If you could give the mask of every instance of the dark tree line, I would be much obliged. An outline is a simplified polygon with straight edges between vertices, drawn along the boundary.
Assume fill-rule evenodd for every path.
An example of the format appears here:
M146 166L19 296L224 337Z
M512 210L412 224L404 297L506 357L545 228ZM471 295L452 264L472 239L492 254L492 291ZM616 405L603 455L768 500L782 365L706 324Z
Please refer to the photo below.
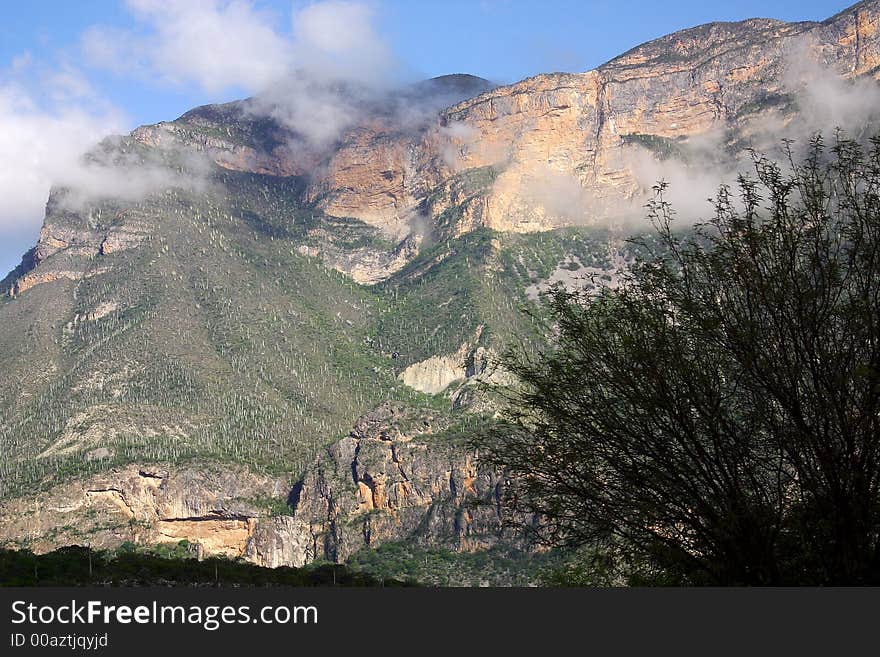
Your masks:
M365 572L355 571L341 565L325 563L299 568L283 567L269 568L221 557L210 557L201 561L186 555L186 549L170 549L166 547L154 554L140 550L129 544L125 544L114 552L92 550L88 547L74 546L63 547L45 554L35 554L27 550L0 549L0 586L144 586L392 586L411 585L390 578L380 580Z
M555 288L548 299L552 345L539 354L512 351L507 363L522 383L508 392L511 402L507 422L479 444L487 459L508 468L515 482L510 501L522 510L543 515L540 537L553 544L613 546L618 553L670 582L747 585L880 583L880 138L863 145L838 135L830 148L817 136L801 158L791 153L779 163L755 154L755 174L740 177L737 188L720 187L713 218L691 230L677 230L661 183L649 211L661 245L637 265L618 288L592 293Z

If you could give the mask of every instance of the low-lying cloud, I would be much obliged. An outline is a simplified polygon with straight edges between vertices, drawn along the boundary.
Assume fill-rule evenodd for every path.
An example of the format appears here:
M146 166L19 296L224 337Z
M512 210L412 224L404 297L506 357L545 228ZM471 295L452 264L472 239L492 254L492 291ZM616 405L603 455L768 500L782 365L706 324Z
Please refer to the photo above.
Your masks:
M41 93L42 87L33 88L8 80L0 88L0 196L0 232L18 233L30 226L35 229L41 221L51 186L68 188L64 203L72 209L79 209L92 200L112 197L133 202L160 190L174 187L205 188L209 165L203 154L149 150L134 153L116 147L119 137L105 137L109 133L124 132L125 118L119 110L96 100L86 88L76 84L72 90L54 88ZM75 82L81 79L74 70L65 70L58 74ZM58 85L58 77L49 75L49 84Z
M374 29L372 5L361 2L333 0L306 5L285 19L259 9L249 0L125 0L135 24L130 29L98 24L84 31L80 43L81 60L90 68L107 70L128 80L188 89L195 87L223 99L249 93L260 99L250 107L276 119L300 136L303 147L325 147L363 116L365 103L397 73L389 48ZM0 71L0 192L4 200L0 208L0 230L5 234L24 231L36 235L51 185L70 187L76 191L66 197L72 203L110 193L117 197L134 200L159 189L180 184L180 175L158 160L133 167L82 159L107 135L125 133L131 127L123 113L96 93L83 71L63 60L51 67L23 52ZM201 162L189 162L186 185L202 183ZM339 93L345 85L362 90L352 94Z
M816 133L821 133L828 144L839 129L847 136L860 139L876 131L880 117L880 85L869 77L846 79L837 72L819 63L805 45L798 44L786 55L782 91L789 95L797 112L794 120L787 120L777 113L758 114L747 123L749 139L755 150L777 160L784 159L783 142L789 140L795 159L800 158ZM707 218L712 212L711 202L722 184L733 186L739 173L752 174L755 169L751 155L741 152L736 155L727 152L727 135L721 130L686 139L680 146L686 160L670 158L661 161L643 147L626 148L626 163L634 173L642 192L633 199L630 211L643 204L651 194L651 187L661 180L669 184L665 195L682 221L691 222Z
M90 203L103 199L116 199L126 201L139 201L154 193L170 189L184 189L197 192L203 192L209 189L212 163L204 153L180 149L161 149L155 148L132 151L119 148L120 138L112 137L104 140L99 147L91 149L86 156L79 159L76 165L59 175L56 185L66 188L64 203L69 209L80 210Z
M42 216L51 184L75 182L83 168L82 155L110 131L121 130L124 123L122 115L111 109L96 111L83 104L78 105L66 103L46 108L25 88L13 82L0 85L0 188L0 231L19 229L21 224L37 225Z
M128 5L139 24L138 29L125 30L104 26L93 26L82 36L83 51L91 64L118 73L184 87L194 85L211 94L246 94L254 97L249 109L255 114L270 116L298 135L304 146L323 149L364 116L365 105L376 100L376 90L391 84L398 67L387 46L374 27L372 5L360 1L334 0L309 4L294 12L288 25L244 0L128 0Z

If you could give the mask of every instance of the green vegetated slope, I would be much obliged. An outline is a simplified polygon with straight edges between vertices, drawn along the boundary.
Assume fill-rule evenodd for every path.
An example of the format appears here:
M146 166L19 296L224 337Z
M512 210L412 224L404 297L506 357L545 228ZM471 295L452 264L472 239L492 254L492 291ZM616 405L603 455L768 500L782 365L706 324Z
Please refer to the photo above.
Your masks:
M16 380L4 380L3 444L12 458L5 458L4 492L81 461L88 447L110 447L117 462L135 459L180 459L203 456L299 469L319 444L348 427L357 414L386 397L394 380L389 368L363 343L370 330L373 299L366 290L294 249L297 220L306 220L289 201L296 181L227 174L223 193L196 195L172 192L136 209L152 218L152 233L140 246L99 258L105 272L74 282L63 281L36 285L0 308L3 333L1 359L25 370L20 376L29 383L26 397L16 396ZM82 319L106 302L117 308L94 320ZM95 428L96 445L88 445L89 425ZM64 433L78 436L72 445L64 443Z
M540 340L539 329L522 311L527 286L550 275L572 253L583 263L605 267L609 260L609 234L584 228L531 235L503 235L480 229L456 238L430 241L404 269L377 286L361 286L297 248L314 242L315 229L333 233L336 249L390 246L377 230L358 221L332 218L301 202L300 179L216 170L205 189L167 191L138 203L106 202L75 212L50 207L47 222L80 231L123 228L137 218L145 237L138 244L87 260L83 279L44 282L0 303L0 359L6 371L0 383L0 492L4 497L33 491L35 487L132 461L235 460L262 469L298 473L324 445L347 432L359 416L387 398L444 405L404 386L395 376L408 365L433 355L453 353L465 342L478 343L501 350L513 337ZM76 248L70 246L46 258L39 271L64 271L76 265Z
M384 543L375 549L364 548L347 561L346 566L357 572L363 572L376 579L414 581L426 586L530 586L550 584L555 573L567 564L560 551L544 552L527 551L507 546L499 546L472 552L458 552L440 547L430 547L410 541Z

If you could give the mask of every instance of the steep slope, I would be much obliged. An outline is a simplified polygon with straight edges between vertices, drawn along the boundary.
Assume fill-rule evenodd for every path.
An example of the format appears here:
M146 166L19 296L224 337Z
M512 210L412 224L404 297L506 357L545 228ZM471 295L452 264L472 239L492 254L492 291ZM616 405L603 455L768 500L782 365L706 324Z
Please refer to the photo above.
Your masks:
M6 494L56 471L71 456L86 457L83 468L132 457L175 458L206 456L272 464L282 458L294 470L303 466L326 437L345 431L360 413L385 398L394 383L394 375L382 355L366 346L375 300L356 284L297 250L298 236L320 223L293 201L302 183L296 179L221 172L210 181L210 191L170 190L134 204L108 202L77 213L64 209L56 193L50 206L34 270L17 279L0 311L3 329L0 348L8 374L0 385L0 423L5 450L3 487Z
M880 74L880 2L864 2L820 24L756 20L696 27L645 44L588 73L543 75L501 88L473 76L446 76L382 96L354 88L315 91L362 106L358 119L329 144L308 143L265 98L205 107L100 145L96 159L138 177L160 169L174 178L136 200L83 198L77 190L53 189L38 244L0 285L0 478L0 543L41 550L80 541L109 547L129 539L149 543L186 538L216 552L277 566L324 558L343 559L386 540L415 540L466 551L506 540L495 503L503 473L484 471L461 439L494 412L492 397L477 383L506 381L493 357L514 339L526 344L544 339L538 322L520 311L551 284L610 284L637 252L608 218L632 211L647 183L637 165L644 159L686 163L702 139L731 162L746 145L768 138L766 127L806 123L809 112L791 62L820 62L837 79L872 81Z

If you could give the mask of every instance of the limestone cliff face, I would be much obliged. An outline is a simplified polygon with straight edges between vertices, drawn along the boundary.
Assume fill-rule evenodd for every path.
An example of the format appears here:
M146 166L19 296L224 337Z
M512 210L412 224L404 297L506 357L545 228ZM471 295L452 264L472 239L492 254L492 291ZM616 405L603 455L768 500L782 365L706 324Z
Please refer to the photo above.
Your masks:
M257 474L241 467L214 464L127 466L52 489L31 499L12 500L0 505L0 546L26 547L38 552L75 544L112 549L125 542L147 545L188 540L203 554L218 554L266 566L301 565L321 558L342 562L359 549L391 540L413 539L458 550L474 550L492 545L506 536L501 523L502 475L479 465L475 454L458 442L448 442L443 433L449 423L442 415L388 402L360 419L350 435L328 447L298 482ZM278 515L288 502L293 509Z
M297 132L259 110L259 102L245 101L198 108L173 121L136 129L130 139L153 150L184 148L205 155L223 168L282 177L296 176L306 181L300 201L315 204L331 216L354 218L381 229L391 240L390 248L352 253L320 252L325 263L368 285L382 280L405 265L419 250L406 239L433 232L435 237L455 236L483 226L503 231L538 231L640 211L640 198L657 179L636 170L639 159L673 155L695 140L712 134L713 149L733 157L751 145L766 146L780 135L766 130L762 142L755 133L763 125L783 126L798 117L798 92L806 63L841 78L880 79L880 0L861 2L822 23L754 19L736 23L714 23L684 30L642 45L590 72L567 74L543 74L498 89L473 76L445 76L439 88L417 89L368 103L358 121L329 146L308 146ZM72 235L58 228L50 215L30 264L37 264L64 245L81 244L80 255L89 259L96 249L106 254L134 241L142 231L101 236L88 226ZM43 281L82 277L81 267L70 266L3 283L3 289L16 293ZM403 120L403 111L422 113L418 121ZM22 265L16 279L33 268ZM446 221L449 209L455 209L454 221Z
M734 24L718 23L685 30L641 46L588 73L542 75L468 99L441 112L438 122L417 138L392 136L371 126L361 130L333 154L328 167L312 187L327 195L324 206L329 213L347 215L398 231L401 220L457 172L489 165L502 170L490 192L482 200L480 224L501 230L520 231L545 230L560 224L589 221L592 217L567 215L548 198L580 189L592 213L614 212L619 203L640 191L627 153L638 135L677 140L730 129L743 131L763 113L787 113L786 100L794 91L787 69L809 59L839 75L878 77L880 2L863 2L822 24L755 19Z
M0 543L13 546L25 546L37 552L47 551L63 545L88 544L97 549L114 548L127 541L146 545L185 539L200 546L205 553L236 557L242 557L266 510L260 506L262 499L285 497L290 488L290 482L254 474L245 469L172 467L167 465L143 466L131 465L53 489L30 500L13 500L0 506Z
M443 394L448 397L454 408L490 414L496 413L497 406L489 390L492 386L506 386L515 384L514 376L501 365L497 354L492 349L479 345L484 326L480 324L471 339L464 343L454 353L434 356L412 364L403 370L397 378L405 384L417 391L432 395Z
M307 545L303 558L308 561L321 557L342 562L362 547L375 546L387 540L415 539L458 550L472 550L487 547L502 538L501 503L504 480L500 474L479 465L475 455L463 446L442 440L444 420L437 414L409 409L399 404L386 403L360 420L350 435L331 446L309 471L295 490L295 507L291 525L300 545Z
M305 197L332 215L357 218L398 237L410 233L414 217L427 212L435 218L446 208L436 199L458 172L492 166L500 172L493 186L477 199L467 199L462 231L482 225L505 231L539 231L566 224L586 222L620 210L620 203L639 193L646 184L633 171L632 150L651 140L685 140L712 132L748 134L748 126L770 112L785 122L793 116L796 80L787 72L810 60L843 77L878 76L880 2L862 2L823 23L788 23L764 18L734 23L714 23L678 32L638 47L587 73L541 75L477 95L440 111L435 120L402 130L395 115L371 115L345 133L329 153L311 153L286 149L283 131L258 122L236 121L232 129L207 108L184 116L178 121L141 129L134 134L144 143L159 144L169 140L183 141L214 154L216 162L227 167L276 175L310 175ZM563 208L553 199L578 197ZM447 205L463 202L443 194ZM271 140L256 138L271 133Z
M111 264L102 257L133 249L152 236L155 218L135 209L105 211L98 206L82 212L69 209L65 199L68 190L54 190L48 202L44 222L35 248L25 256L22 265L0 284L0 289L11 296L15 296L38 284L63 279L75 281L105 272Z

